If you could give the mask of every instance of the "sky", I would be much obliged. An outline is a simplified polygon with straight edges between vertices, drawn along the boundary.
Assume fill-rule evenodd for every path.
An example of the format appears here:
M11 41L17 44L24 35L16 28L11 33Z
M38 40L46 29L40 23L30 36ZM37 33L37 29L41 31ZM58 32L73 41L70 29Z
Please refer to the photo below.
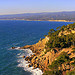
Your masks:
M13 14L29 13L34 13L47 12L55 12L68 11L75 11L75 0L0 0L0 15Z

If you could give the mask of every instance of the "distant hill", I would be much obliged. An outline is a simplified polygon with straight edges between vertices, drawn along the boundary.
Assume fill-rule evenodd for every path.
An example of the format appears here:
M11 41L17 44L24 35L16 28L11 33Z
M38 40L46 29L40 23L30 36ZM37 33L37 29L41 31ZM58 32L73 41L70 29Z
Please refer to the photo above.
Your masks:
M31 20L64 20L71 21L75 21L75 11L72 11L68 12L51 12L37 13L28 13L20 14L6 15L0 15L0 19L18 19Z

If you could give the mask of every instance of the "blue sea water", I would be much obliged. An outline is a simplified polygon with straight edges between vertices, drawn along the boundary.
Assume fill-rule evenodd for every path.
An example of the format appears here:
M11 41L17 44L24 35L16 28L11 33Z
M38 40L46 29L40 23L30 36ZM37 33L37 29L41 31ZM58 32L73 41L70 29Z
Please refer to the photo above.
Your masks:
M14 20L0 20L0 75L31 75L32 73L28 71L25 71L24 67L20 66L17 66L21 64L21 62L17 62L21 59L23 58L19 56L22 55L26 55L28 52L24 50L12 50L11 47L20 47L26 45L30 45L35 43L39 41L38 40L41 38L44 38L44 35L47 35L50 28L51 30L52 28L55 29L59 26L65 25L73 23L74 22L58 22L42 21L30 21Z

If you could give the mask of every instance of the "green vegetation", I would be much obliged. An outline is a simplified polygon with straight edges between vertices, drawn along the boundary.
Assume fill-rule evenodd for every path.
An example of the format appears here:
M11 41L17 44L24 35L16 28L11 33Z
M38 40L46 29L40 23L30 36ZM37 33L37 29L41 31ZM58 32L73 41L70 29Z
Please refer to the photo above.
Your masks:
M62 73L63 72L59 70L57 71L47 71L42 75L61 75Z
M75 53L75 48L71 49L74 50L70 52Z
M46 75L62 75L62 65L63 63L66 64L70 61L69 56L66 52L62 52L59 57L55 60L53 61L51 65L49 65L49 69L53 70L51 71L47 71L43 74ZM59 68L60 66L60 70Z
M75 66L75 59L73 63L71 63L71 65Z
M75 70L69 72L65 75L75 75Z
M64 48L72 46L71 45L75 46L75 34L73 32L72 34L71 31L72 30L74 30L75 28L75 23L71 24L70 24L66 26L64 25L60 28L61 27L56 28L59 30L56 31L53 29L50 30L48 34L48 37L50 37L49 41L46 43L46 48L49 48L47 49L51 48L50 49L53 48L57 47L58 48ZM70 32L70 34L64 35L63 32L66 31L68 32L66 33ZM58 36L60 32L62 32L60 36Z
M69 66L73 65L71 66L75 66L75 58L72 59L72 62L74 59L74 62L70 64L70 60L69 56L66 52L62 52L59 57L58 55L58 58L55 58L57 59L53 61L51 65L47 66L49 67L50 70L51 68L51 71L47 71L42 75L62 75L63 70L62 65L63 64L64 65L68 64ZM75 75L75 69L74 71L69 72L65 75ZM59 69L59 67L60 67L60 68Z
M71 53L75 53L75 32L73 34L72 31L75 31L75 27L75 23L72 24L70 24L66 26L64 25L60 28L61 27L57 27L57 30L51 29L48 34L49 39L50 38L48 42L47 41L46 45L45 49L46 47L46 52L45 53L47 53L49 51L51 51L55 49L55 48L60 49L70 47L72 46L73 47ZM52 63L52 64L48 66L49 70L50 71L46 71L43 75L64 75L62 73L67 71L65 70L67 70L71 72L67 72L66 75L75 75L75 69L74 71L75 67L75 57L70 58L69 56L70 55L66 53L68 52L62 52ZM70 67L71 69L72 67L72 71L70 71ZM66 30L66 35L65 33ZM66 68L63 68L64 67Z
M64 63L69 62L69 56L66 52L62 52L58 58L52 62L52 63L49 67L49 68L54 70L55 68L55 70L60 66L62 65L60 64L64 64L62 63L66 62Z

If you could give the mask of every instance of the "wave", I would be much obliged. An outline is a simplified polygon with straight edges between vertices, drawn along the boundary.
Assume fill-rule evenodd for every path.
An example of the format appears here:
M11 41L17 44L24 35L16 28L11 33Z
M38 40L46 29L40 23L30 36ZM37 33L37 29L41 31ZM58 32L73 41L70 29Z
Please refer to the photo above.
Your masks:
M23 56L27 57L25 56L30 56L34 54L30 49L19 49L20 47L15 48L19 50L24 50L25 52L26 53L21 53L17 54L19 57L18 61L19 65L18 63L17 67L23 67L25 71L28 71L32 73L32 75L42 75L43 73L39 68L33 69L33 67L28 67L29 64L28 61L26 61L23 57Z

